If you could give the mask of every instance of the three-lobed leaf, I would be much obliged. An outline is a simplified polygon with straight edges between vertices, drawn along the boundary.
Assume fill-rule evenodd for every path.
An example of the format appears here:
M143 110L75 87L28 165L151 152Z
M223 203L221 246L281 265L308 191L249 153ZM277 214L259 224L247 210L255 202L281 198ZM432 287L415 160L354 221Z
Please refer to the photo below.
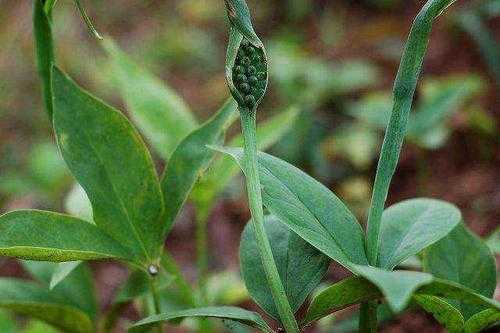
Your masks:
M80 260L114 259L123 260L128 258L129 252L115 240L100 229L89 223L73 217L61 214L43 211L31 210L21 210L8 213L0 216L0 255L15 257L23 259L38 260L58 262Z
M54 113L54 127L58 144L64 159L72 173L85 190L92 204L94 222L112 237L129 250L129 260L148 261L147 265L158 256L162 242L162 232L163 199L158 178L151 158L143 141L127 119L118 111L102 102L80 88L58 68L54 66L53 75Z
M263 202L269 211L292 230L309 243L325 254L345 267L353 270L356 264L367 264L367 259L364 250L364 236L361 227L354 216L338 197L320 183L302 171L284 161L265 153L258 153L258 166L262 189ZM238 148L215 148L233 157L241 166L244 152Z
M264 227L270 243L274 259L285 291L293 312L298 310L312 290L318 285L328 269L330 259L285 227L275 216L269 215L264 217ZM247 223L242 235L240 246L240 263L242 275L251 297L258 304L269 314L275 318L279 319L279 315L276 309L266 278L264 268L260 259L259 250L255 237L252 223Z
M380 228L379 267L390 270L406 259L413 255L417 254L428 246L436 242L450 233L461 220L461 212L453 205L443 201L425 198L418 198L403 201L387 208L383 213Z

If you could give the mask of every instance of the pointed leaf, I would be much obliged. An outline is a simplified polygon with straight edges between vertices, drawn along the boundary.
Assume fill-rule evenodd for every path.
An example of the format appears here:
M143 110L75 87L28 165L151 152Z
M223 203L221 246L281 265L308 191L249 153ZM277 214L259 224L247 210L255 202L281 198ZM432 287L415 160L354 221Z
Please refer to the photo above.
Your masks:
M353 269L356 263L366 264L367 260L364 250L364 236L361 227L354 216L338 197L317 181L297 168L273 156L263 153L259 153L258 158L260 178L263 190L263 203L267 208L292 230L305 240L322 252L348 269ZM243 151L238 148L216 148L219 150L232 156L242 167Z
M443 297L451 299L458 299L466 303L479 305L500 311L500 302L484 297L465 287L450 281L434 278L428 274L408 271L387 271L367 266L356 266L361 274L370 277L370 281L361 276L354 276L341 281L323 290L314 298L303 322L306 324L354 304L371 300L376 300L384 296L387 300L392 310L398 313L407 303L411 294ZM378 277L378 283L374 283Z
M58 262L80 260L117 259L122 260L127 258L128 252L118 243L97 227L85 221L65 215L49 212L33 210L21 210L8 213L0 216L0 255L32 260L37 260Z
M424 270L432 274L437 277L453 281L471 289L484 296L489 298L493 296L496 285L496 272L495 259L486 244L466 229L466 227L461 223L446 237L430 247L424 253ZM482 310L482 308L477 306L473 306L459 302L452 302L462 313L465 319L469 318L474 314Z
M461 220L461 212L453 205L443 201L433 199L421 198L403 201L387 208L384 212L382 216L380 235L381 243L380 241L379 267L390 270L409 257L418 253L428 246L436 242L447 235Z
M284 288L291 307L294 312L298 310L312 290L318 285L328 269L330 259L325 256L286 227L273 215L264 217L264 225L272 250L274 259ZM259 253L259 249L254 235L253 224L248 222L242 234L240 245L240 264L245 285L254 301L273 317L279 320L279 315L270 291Z
M192 132L177 146L170 159L166 168L161 184L165 201L165 216L164 231L168 233L187 198L198 178L203 173L210 163L216 153L205 145L216 144L223 141L225 131L237 116L237 104L231 97L214 116L198 128Z
M414 292L421 286L431 283L433 278L432 275L425 273L409 271L389 271L369 266L362 266L358 265L356 268L356 273L365 278L379 288L379 289L385 297L391 308L394 312L400 312L406 307Z
M211 206L219 193L223 191L231 180L237 175L239 168L229 156L223 155L214 161L203 177L202 177L193 190L193 198L197 205L197 210L202 211L209 211ZM297 107L292 106L283 112L279 112L276 116L270 118L257 126L257 145L260 150L266 150L282 138L291 128L299 112ZM241 134L231 140L231 146L238 146L242 145L243 139Z
M191 309L187 310L150 316L134 324L132 328L132 333L136 327L137 328L149 327L153 326L157 323L167 321L178 322L184 318L189 317L210 317L234 320L261 330L261 331L269 333L273 332L266 323L257 313L235 307L222 306L224 307L211 307Z
M424 295L414 295L412 300L426 311L432 314L437 321L444 325L449 333L462 333L462 329L464 324L464 320L462 315L459 310L449 303L442 299L434 296Z
M487 309L473 315L470 319L466 321L464 328L464 333L478 333L487 328L491 326L498 325L500 324L500 311L493 309Z
M195 118L182 98L159 79L142 68L128 57L110 38L106 38L102 43L111 60L112 70L122 96L133 119L147 139L164 159L168 159L175 148L182 139L195 128L196 124Z
M97 225L130 250L130 257L135 256L138 260L146 260L148 264L159 255L160 246L163 241L161 233L162 228L163 200L157 175L150 155L144 143L129 122L120 112L105 104L80 88L60 70L54 67L53 76L54 110L54 126L59 147L70 170L85 190L92 204L94 221Z
M49 286L50 289L53 289L69 275L81 264L81 261L73 261L69 262L59 263L52 274Z
M40 287L34 283L19 280L4 278L0 278L0 307L12 310L17 313L33 317L44 321L66 332L85 333L90 333L95 331L91 319L82 311L65 303L65 299L54 295L47 290Z
M313 299L303 320L303 324L306 325L323 317L335 311L341 310L352 305L366 301L372 300L381 297L381 293L374 285L364 278L353 276L336 283L318 293Z

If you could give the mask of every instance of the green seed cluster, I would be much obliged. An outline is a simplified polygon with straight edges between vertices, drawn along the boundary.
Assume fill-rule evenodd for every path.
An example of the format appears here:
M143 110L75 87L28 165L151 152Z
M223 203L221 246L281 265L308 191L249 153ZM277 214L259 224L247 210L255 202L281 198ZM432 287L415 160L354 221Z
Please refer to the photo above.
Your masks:
M235 65L233 69L233 82L236 88L243 98L246 105L251 108L264 96L267 80L267 68L262 50L254 46L247 41L243 41L241 44L237 54Z

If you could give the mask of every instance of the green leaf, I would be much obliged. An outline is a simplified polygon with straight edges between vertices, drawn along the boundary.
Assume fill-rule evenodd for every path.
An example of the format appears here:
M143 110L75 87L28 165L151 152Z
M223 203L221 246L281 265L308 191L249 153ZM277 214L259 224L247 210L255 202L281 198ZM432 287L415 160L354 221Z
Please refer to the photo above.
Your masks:
M262 43L256 34L253 28L251 20L251 16L247 5L245 0L225 0L225 3L228 17L232 26L242 35L247 39L254 45L258 47L262 46Z
M497 255L500 254L500 227L498 227L488 238L486 241L486 243L489 247L493 253Z
M462 329L464 324L464 319L462 315L459 310L449 303L439 298L434 296L424 295L414 295L412 300L426 311L432 314L437 321L444 325L449 333L462 333Z
M407 305L415 291L422 286L431 283L433 279L432 275L425 273L409 271L390 271L368 266L363 266L357 265L355 269L357 274L365 278L375 285L383 294L392 310L397 313L403 310Z
M131 330L133 332L135 328L151 327L160 322L169 321L176 323L187 317L210 317L233 320L251 326L260 330L263 332L269 333L273 332L262 318L257 313L235 307L222 306L224 307L209 307L192 309L169 313L154 315L144 319L134 324Z
M317 181L297 168L273 156L263 153L258 154L259 171L262 188L263 202L270 212L276 216L292 230L305 240L322 252L348 269L354 269L355 264L366 264L367 260L364 250L364 239L363 232L355 217L342 202L339 198ZM216 148L222 152L231 155L242 167L243 151L238 148Z
M48 291L40 287L35 283L6 278L0 278L0 307L12 310L17 313L33 317L44 321L66 332L85 333L95 332L92 320L81 310L67 304L65 299Z
M485 329L495 325L500 325L500 311L493 309L488 309L477 313L467 320L464 327L464 333L478 333Z
M0 255L32 260L37 260L58 262L80 260L115 259L126 259L129 254L122 246L97 227L89 223L70 216L49 212L33 210L21 210L8 213L0 216Z
M205 174L195 186L193 190L193 198L197 206L197 211L209 211L215 200L217 195L223 191L231 180L237 175L239 168L229 156L223 155L214 160L212 164ZM299 112L298 107L292 106L283 112L279 112L273 117L259 124L257 128L257 145L260 150L266 150L283 137L283 135L289 131L294 123ZM241 133L230 141L230 146L242 146L243 140Z
M70 170L85 190L92 204L94 222L130 251L129 258L139 261L146 260L148 265L158 256L163 239L161 233L162 229L163 199L157 175L150 155L140 137L128 121L120 112L105 104L80 88L58 68L54 67L53 75L54 105L54 126L59 147Z
M297 311L311 292L317 287L329 267L329 259L286 227L275 217L271 215L264 218L264 227L270 243L276 265L289 302L293 312ZM278 320L280 318L270 291L259 253L259 249L255 237L252 223L247 223L242 235L240 246L240 264L245 285L254 301L269 314Z
M391 206L385 210L382 216L380 234L380 240L379 267L390 270L409 257L418 253L428 246L436 242L444 237L454 229L461 220L461 213L455 206L449 203L439 200L424 198L417 198L403 201Z
M59 333L59 330L56 330L54 327L44 323L44 322L36 320L30 320L22 332L23 333Z
M49 289L53 289L61 282L78 267L81 263L81 261L73 261L69 262L59 263L55 269L54 270L50 280Z
M306 325L323 317L335 311L341 310L352 305L366 301L379 298L381 295L378 289L373 286L368 280L355 276L340 281L326 288L317 294L313 299L302 322Z
M466 229L463 224L459 224L449 235L427 249L424 253L424 270L433 274L434 276L456 282L475 291L480 294L489 298L493 296L496 285L496 272L495 259L490 250L482 241ZM459 302L452 302L462 313L465 319L469 318L474 314L482 310L481 307L473 306Z
M197 180L209 165L215 154L216 153L205 146L222 142L224 138L225 131L233 121L237 115L237 104L231 97L214 116L182 140L173 153L166 168L161 184L165 201L165 213L164 234L169 232L178 214Z
M142 132L155 149L164 159L168 159L178 143L196 127L196 121L189 108L181 97L159 79L134 62L108 37L103 41L103 45L111 60L111 67L119 89L132 118Z
M381 219L388 193L391 180L397 166L404 138L415 91L426 51L434 19L440 15L454 0L428 0L413 22L403 53L397 75L394 82L393 95L393 107L382 146L375 179L367 225L367 253L370 264L377 265L378 261L379 247L381 246L380 231Z
M45 0L44 9L48 16L50 14L52 10L55 6L57 2L57 0Z
M85 191L79 184L75 182L69 192L66 196L64 202L64 207L65 211L71 215L79 218L88 222L93 223L92 211L92 207L90 202Z
M33 29L34 33L37 67L39 75L41 79L42 87L42 92L46 111L50 120L52 119L53 109L51 79L51 67L54 60L54 50L51 23L48 15L44 9L44 0L33 0Z
M7 311L0 310L0 332L5 333L16 333L20 331L17 329L15 320L13 319Z

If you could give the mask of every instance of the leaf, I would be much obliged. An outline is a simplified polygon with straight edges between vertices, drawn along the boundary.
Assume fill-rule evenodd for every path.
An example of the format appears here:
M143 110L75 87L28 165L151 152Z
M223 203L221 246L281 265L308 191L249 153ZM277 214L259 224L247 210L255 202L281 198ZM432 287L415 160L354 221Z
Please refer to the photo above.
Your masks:
M224 155L215 159L207 171L195 186L192 195L199 211L209 211L217 195L224 190L230 181L237 175L239 168L229 156ZM257 144L259 149L265 150L282 138L284 134L288 132L292 126L299 112L298 107L292 106L285 111L281 112L258 125L257 130ZM241 133L230 141L231 146L238 146L242 144L243 140Z
M437 321L444 325L449 333L462 333L462 329L464 324L464 320L462 315L459 310L449 303L439 298L434 296L424 295L414 295L412 300L416 303L426 311L432 314Z
M261 330L261 331L269 333L273 332L262 318L257 313L235 307L222 306L224 307L212 307L198 308L163 314L154 315L141 320L133 325L131 331L133 332L134 328L149 327L153 326L157 323L166 321L170 321L177 323L185 317L210 317L226 319L237 321Z
M500 227L498 227L488 238L486 241L486 243L489 247L493 253L497 255L500 254Z
M377 256L380 252L379 247L381 246L380 233L381 220L391 181L397 166L404 138L415 91L425 55L434 19L438 17L454 0L428 0L414 20L403 52L399 68L394 82L393 93L393 107L381 150L374 183L371 204L368 216L367 229L367 253L370 264L376 265L378 261Z
M94 222L130 251L129 258L139 261L147 260L147 265L158 256L163 239L161 233L162 228L163 200L159 183L151 157L139 135L121 113L82 90L58 68L54 67L53 75L54 103L54 126L60 150L70 170L85 190L92 204Z
M322 252L348 269L353 269L356 263L366 264L367 260L364 251L364 241L363 232L355 217L342 202L334 194L321 184L297 168L273 156L259 152L258 157L260 179L263 188L262 192L263 202L267 209L301 237ZM238 148L215 148L218 150L232 156L241 166L244 152Z
M264 227L271 246L274 259L287 297L293 312L297 312L307 297L320 282L329 267L329 259L286 227L273 215L264 217ZM247 223L242 235L240 246L240 264L245 284L253 300L270 315L277 319L280 318L270 291L263 266L261 261L259 249L255 237L252 223Z
M380 240L379 267L390 270L406 259L413 255L417 254L428 246L436 242L450 233L453 229L461 221L461 213L454 205L440 200L424 198L417 198L403 201L391 206L385 210L382 216L380 234Z
M449 235L427 249L424 253L424 270L433 274L434 276L456 282L475 291L480 294L489 298L493 296L496 285L496 272L495 259L486 244L469 232L463 224L459 224ZM460 310L466 320L476 313L482 310L482 307L473 306L459 302L452 302L452 304Z
M41 79L42 87L42 92L46 111L51 121L52 119L53 109L51 79L51 67L54 60L54 50L51 23L48 15L44 10L44 0L33 0L33 28L35 43L36 56L38 73Z
M128 252L118 243L97 227L89 223L70 216L49 212L33 210L18 210L0 216L0 255L14 257L22 259L58 262L80 260L116 259L123 260L127 258Z
M380 292L367 280L356 276L352 276L338 282L321 291L313 299L302 322L306 325L323 317L331 313L361 302L371 300L380 297Z
M224 138L224 133L237 115L237 104L231 97L214 116L198 128L192 132L177 146L170 159L166 168L161 184L165 201L165 213L164 234L169 232L178 214L199 177L203 173L210 163L215 153L213 150L207 148L206 145L220 143Z
M111 67L119 89L133 120L155 149L164 159L168 159L178 143L196 127L196 120L183 99L175 92L152 74L142 68L134 62L108 37L103 41L103 45L111 61Z
M81 261L73 261L69 262L59 263L52 274L49 286L50 289L53 289L61 282L78 267L81 263Z
M382 292L392 310L397 313L402 311L407 305L415 291L422 286L431 283L433 279L432 275L425 273L409 271L389 271L369 266L364 266L356 265L356 273L365 278L375 285Z
M69 192L66 196L64 202L64 207L65 211L71 215L79 218L88 222L93 223L92 212L92 207L90 202L85 191L79 184L75 182Z
M469 304L481 305L493 309L500 310L500 302L484 297L465 287L451 281L434 278L430 275L425 273L406 271L387 271L367 266L357 266L360 275L347 278L323 290L314 297L303 321L306 324L354 304L374 300L385 297L392 311L399 312L406 306L412 294L442 297L453 299L459 299Z
M54 295L47 290L41 288L35 283L6 278L0 278L0 307L12 310L17 313L33 317L44 321L66 332L90 333L95 331L92 321L84 312L76 308L65 303L65 299Z
M467 320L464 327L464 333L478 333L487 328L496 325L500 324L500 311L493 309L488 309L477 313Z

